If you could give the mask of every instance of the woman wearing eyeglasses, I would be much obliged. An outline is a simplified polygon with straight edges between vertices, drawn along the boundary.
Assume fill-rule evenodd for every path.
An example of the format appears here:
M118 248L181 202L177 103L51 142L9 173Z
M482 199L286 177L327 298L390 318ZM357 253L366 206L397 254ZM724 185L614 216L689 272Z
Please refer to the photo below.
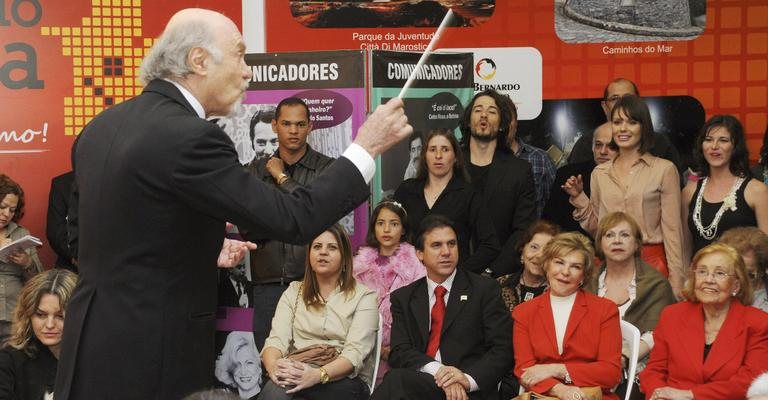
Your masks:
M683 293L686 301L665 307L653 335L655 344L646 367L640 375L641 388L647 399L658 400L686 399L707 400L735 400L744 399L749 385L753 379L768 368L768 314L749 305L752 301L753 292L749 283L743 259L735 249L725 244L715 243L701 249L694 257Z

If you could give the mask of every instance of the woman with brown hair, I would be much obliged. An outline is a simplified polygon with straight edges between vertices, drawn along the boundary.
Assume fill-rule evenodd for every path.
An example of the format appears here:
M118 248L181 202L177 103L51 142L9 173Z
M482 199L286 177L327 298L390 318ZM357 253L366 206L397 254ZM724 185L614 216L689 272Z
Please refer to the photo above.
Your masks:
M64 321L65 309L77 282L77 275L67 270L55 269L37 275L28 281L21 291L14 312L12 335L7 344L0 352L0 398L20 400L42 400L46 394L52 395L58 361Z
M340 224L336 224L311 241L307 251L307 265L303 281L292 282L280 299L272 323L272 329L262 351L262 362L270 378L259 397L267 400L300 398L311 400L335 400L339 398L354 400L368 399L375 361L373 355L378 326L378 304L376 292L357 282L353 276L353 260L351 246L347 236ZM321 366L290 360L287 356L293 351L317 344L335 346L339 356L334 360Z
M0 296L0 343L4 343L11 333L12 314L24 282L43 270L42 265L37 255L36 249L33 247L26 250L18 250L5 259L0 259L0 287L4 288ZM0 174L0 247L30 234L28 230L18 224L24 213L25 198L21 186L4 174Z
M479 273L492 264L499 252L499 245L493 223L487 211L483 209L481 195L472 188L459 143L451 129L433 129L428 134L422 147L417 177L403 182L394 193L394 198L406 209L411 226L418 226L427 215L440 214L452 220L456 226L459 246L460 265L464 268Z

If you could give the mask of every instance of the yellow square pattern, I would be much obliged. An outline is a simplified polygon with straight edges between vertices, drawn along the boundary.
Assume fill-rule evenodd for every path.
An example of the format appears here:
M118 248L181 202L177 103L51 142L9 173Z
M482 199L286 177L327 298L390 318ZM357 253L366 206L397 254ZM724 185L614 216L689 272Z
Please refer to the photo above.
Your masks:
M93 117L106 108L119 103L141 92L142 87L136 77L143 56L154 43L154 38L143 38L141 0L91 0L90 14L80 18L80 26L40 26L40 36L61 36L61 51L63 56L72 58L73 89L72 95L63 98L65 135L77 135Z

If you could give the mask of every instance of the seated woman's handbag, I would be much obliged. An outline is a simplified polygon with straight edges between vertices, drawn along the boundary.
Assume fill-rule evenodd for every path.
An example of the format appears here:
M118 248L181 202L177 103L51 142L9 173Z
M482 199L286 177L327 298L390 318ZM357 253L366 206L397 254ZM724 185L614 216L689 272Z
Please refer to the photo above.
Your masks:
M335 360L340 355L340 350L335 346L324 344L315 344L299 349L297 349L289 353L286 357L291 360L309 364L316 367L321 367ZM302 292L303 286L303 282L300 286L294 305L291 326L293 329L298 302ZM292 337L290 347L293 347L294 342Z
M528 391L530 392L524 392L511 400L560 400L556 397L550 396ZM599 387L580 387L581 390L586 396L581 399L583 400L602 400L602 389Z

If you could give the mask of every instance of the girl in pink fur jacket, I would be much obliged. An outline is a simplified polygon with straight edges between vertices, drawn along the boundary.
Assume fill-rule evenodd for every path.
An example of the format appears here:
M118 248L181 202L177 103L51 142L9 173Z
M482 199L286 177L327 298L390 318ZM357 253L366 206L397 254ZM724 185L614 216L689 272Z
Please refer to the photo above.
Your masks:
M406 241L409 233L409 229L406 212L400 203L389 200L384 200L376 206L373 212L366 240L368 246L361 246L353 261L355 279L371 289L377 291L379 302L379 310L382 322L382 347L380 364L376 383L380 382L389 368L387 362L390 349L390 335L392 320L390 309L390 295L394 290L407 285L425 275L425 269L416 256L414 247Z

